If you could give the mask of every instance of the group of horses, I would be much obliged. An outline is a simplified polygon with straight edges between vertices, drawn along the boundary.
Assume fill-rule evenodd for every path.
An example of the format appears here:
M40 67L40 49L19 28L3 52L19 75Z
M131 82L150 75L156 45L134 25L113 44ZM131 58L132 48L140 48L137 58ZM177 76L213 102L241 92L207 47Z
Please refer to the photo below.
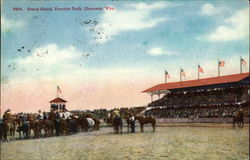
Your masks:
M31 138L31 130L33 133L33 138L47 137L65 135L69 135L74 134L81 130L85 132L95 130L99 130L100 120L97 118L93 117L90 115L83 115L85 114L78 116L70 116L72 117L66 119L64 118L55 118L55 116L51 116L50 115L48 119L41 120L37 120L35 116L30 114L24 122L21 116L12 116L11 118L1 122L0 125L0 140L3 141L9 141L10 138L14 140L15 140L15 135L16 131L19 132L19 138L22 139L27 139Z
M15 139L15 135L16 131L19 132L19 138L22 139L22 138L27 139L31 138L31 131L33 131L33 138L47 137L65 135L69 135L74 134L80 131L80 130L85 132L95 130L99 130L100 120L90 115L83 114L76 116L72 116L66 119L64 118L57 118L52 114L48 116L48 119L38 120L35 115L31 115L27 116L25 121L23 121L22 117L18 115L14 116L10 118L0 122L0 140L9 141L9 138ZM110 116L112 117L105 118L104 121L105 122L114 128L114 134L122 134L123 126L123 119L119 116ZM138 121L140 126L140 131L143 132L144 130L144 124L151 124L154 133L156 125L156 119L152 117L139 116L135 116L135 121ZM233 129L235 126L237 123L240 129L244 127L244 115L239 112L233 119ZM127 132L129 132L132 122L129 117L126 117L125 120L127 124Z
M114 133L116 134L120 134L118 133L122 134L123 125L123 121L121 117L119 116L115 116L113 117L109 117L103 120L105 121L105 122L114 127ZM153 132L155 131L156 123L156 119L152 117L139 116L135 116L135 121L137 120L139 122L141 131L142 133L144 130L144 124L151 124L152 128L153 128ZM129 132L131 125L132 122L128 116L127 118L125 118L127 125L127 132Z

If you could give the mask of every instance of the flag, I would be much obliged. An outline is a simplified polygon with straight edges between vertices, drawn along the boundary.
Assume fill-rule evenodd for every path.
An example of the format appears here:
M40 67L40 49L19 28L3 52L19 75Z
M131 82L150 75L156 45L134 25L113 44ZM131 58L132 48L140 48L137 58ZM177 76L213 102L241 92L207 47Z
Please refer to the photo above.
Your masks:
M57 86L57 91L60 93L62 93L61 88L60 90L59 86Z
M247 63L242 57L241 60L241 64L244 66L246 66L246 62Z
M170 79L170 76L166 70L165 73L166 78Z
M186 75L183 69L182 68L180 72L181 76L185 77Z
M223 67L225 65L225 61L223 61L225 60L219 61L219 65L218 63L219 67Z
M204 72L203 68L199 65L198 66L198 72L204 73Z

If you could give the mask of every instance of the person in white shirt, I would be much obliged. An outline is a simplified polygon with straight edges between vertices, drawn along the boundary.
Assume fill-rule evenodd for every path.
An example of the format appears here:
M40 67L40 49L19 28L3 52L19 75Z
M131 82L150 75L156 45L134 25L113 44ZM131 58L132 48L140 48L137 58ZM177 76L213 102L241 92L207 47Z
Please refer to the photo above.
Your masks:
M135 117L131 114L130 113L130 118L129 118L131 126L131 132L134 133L135 133Z
M38 111L38 115L37 119L39 120L43 120L43 112L42 114L41 110Z

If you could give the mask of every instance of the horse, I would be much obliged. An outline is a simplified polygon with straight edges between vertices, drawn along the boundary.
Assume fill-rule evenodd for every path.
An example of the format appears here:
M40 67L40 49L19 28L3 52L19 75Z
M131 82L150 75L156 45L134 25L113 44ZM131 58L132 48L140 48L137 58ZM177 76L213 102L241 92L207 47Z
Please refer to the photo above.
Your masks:
M100 120L97 118L93 118L94 122L95 122L94 129L95 130L99 130L100 128Z
M21 132L23 132L23 135L24 139L28 139L29 137L29 127L30 129L29 122L27 121L23 121L25 122L20 122L18 123L17 132L19 132L19 136L20 140L22 137L21 136Z
M238 124L239 129L240 128L243 128L244 126L244 111L243 110L239 110L235 115L233 118L233 128L235 128L235 123Z
M9 141L9 139L8 135L9 135L11 136L13 140L15 140L15 136L16 126L17 126L16 122L13 121L9 119L10 120L5 120L2 125L3 137L3 139Z
M91 118L86 118L88 125L87 129L88 131L92 131L93 130L95 125L95 121Z
M77 120L78 125L80 125L80 128L81 126L83 132L87 132L88 128L88 123L85 115L83 115L79 116L79 118Z
M0 119L0 141L4 140L3 139L3 119Z
M40 138L40 124L38 120L30 120L29 122L30 126L29 129L29 133L31 136L30 132L31 134L31 130L33 130L34 136L34 138Z
M144 124L149 124L149 122L152 126L153 130L153 132L155 132L155 128L156 122L155 118L151 117L136 116L135 119L139 121L141 130L141 132L143 132L143 128Z
M60 136L61 126L61 117L60 119L59 117L54 120L54 125L56 133L56 136Z
M104 118L104 122L108 124L108 126L112 126L112 121L113 121L111 117L106 117L108 118Z
M62 118L60 121L60 131L61 135L69 135L69 130L68 125L66 119Z
M119 130L121 135L122 134L122 130L123 126L122 118L118 116L115 116L113 119L112 124L114 128L114 132L115 134L119 134Z
M40 123L39 132L41 133L42 128L43 129L45 133L44 136L45 137L53 136L54 130L54 122L52 125L52 121L51 121L47 119L43 120L41 120ZM52 126L53 124L53 128Z
M65 121L67 121L67 124L69 129L69 133L72 134L77 133L78 129L78 127L76 119L72 117L73 118L69 118Z

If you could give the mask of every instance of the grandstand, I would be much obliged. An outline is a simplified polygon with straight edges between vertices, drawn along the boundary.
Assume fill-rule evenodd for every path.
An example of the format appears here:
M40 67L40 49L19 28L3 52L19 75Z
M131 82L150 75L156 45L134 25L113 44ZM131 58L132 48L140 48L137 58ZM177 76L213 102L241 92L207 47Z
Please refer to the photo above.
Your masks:
M153 95L158 95L158 100L155 100L148 104L145 115L149 116L153 116L157 118L166 118L171 119L180 122L189 122L191 118L199 122L230 122L236 111L241 107L245 110L246 121L249 121L249 94L250 96L249 84L250 80L249 73L241 73L243 74L238 74L216 77L202 79L168 83L159 84L143 91L147 93L153 97Z

